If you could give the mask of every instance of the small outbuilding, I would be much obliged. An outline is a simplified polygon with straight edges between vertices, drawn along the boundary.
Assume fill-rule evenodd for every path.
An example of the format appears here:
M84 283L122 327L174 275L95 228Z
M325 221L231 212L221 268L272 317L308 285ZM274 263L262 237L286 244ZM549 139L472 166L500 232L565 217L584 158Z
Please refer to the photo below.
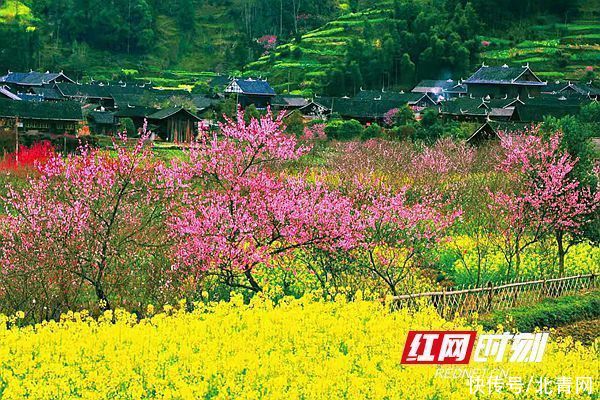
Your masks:
M170 141L178 143L189 143L197 136L198 123L201 119L191 112L181 107L172 107L159 110L147 116L148 123L156 127L156 134L166 141Z

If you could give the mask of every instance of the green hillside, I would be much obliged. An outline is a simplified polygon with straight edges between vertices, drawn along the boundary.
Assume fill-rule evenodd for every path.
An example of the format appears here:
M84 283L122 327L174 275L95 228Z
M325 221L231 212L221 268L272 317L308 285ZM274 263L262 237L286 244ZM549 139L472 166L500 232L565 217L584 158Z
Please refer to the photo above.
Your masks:
M482 62L491 65L528 63L545 79L583 79L592 75L588 68L600 65L600 11L593 6L598 1L568 4L555 0L528 0L526 14L518 0L500 0L493 14L489 10L489 2L476 0L466 3L460 0L188 0L126 0L108 3L98 0L0 0L0 70L63 70L78 79L138 79L166 87L189 88L207 81L217 73L267 77L278 92L313 93L336 95L353 94L361 88L409 88L422 78L464 78ZM260 38L275 37L276 45L269 47Z
M528 63L545 80L576 80L585 79L595 76L589 70L600 65L600 19L577 19L566 24L557 22L541 24L529 22L498 30L491 36L476 35L476 40L479 45L477 57L472 57L472 62L468 71L454 71L450 74L448 69L440 68L437 74L417 74L416 78L444 79L451 77L456 79L465 78L481 62L491 65L524 65ZM380 35L374 42L381 41L392 14L393 1L382 1L379 8L363 12L345 14L320 28L305 34L300 39L277 47L273 54L265 55L248 65L247 74L267 76L279 91L304 92L321 92L325 90L332 70L340 67L347 68L347 58L348 46L351 40L362 37L364 30L364 21L368 19L372 29ZM557 21L556 16L542 16L543 20Z
M276 35L278 41L285 42L294 36L310 30L335 17L345 6L336 0L174 0L166 2L159 0L123 0L107 2L99 0L0 0L0 69L24 70L29 69L63 69L77 78L91 76L97 79L120 79L127 75L142 79L148 76L171 82L189 82L189 78L196 79L194 73L206 71L225 73L242 69L244 65L256 59L264 50L259 41L264 35ZM294 4L298 4L291 13L290 6Z
M276 90L288 90L288 84L290 91L307 90L314 90L319 91L326 83L328 73L335 67L344 63L349 42L354 37L361 37L364 30L364 21L366 17L375 29L384 27L389 16L390 8L381 8L358 13L348 13L328 23L324 26L302 36L300 41L296 40L277 47L273 54L265 55L247 66L246 75L261 75L267 77L276 84Z
M578 20L567 24L557 23L531 26L529 40L513 41L497 37L481 37L490 43L488 50L482 52L481 57L487 64L494 65L507 63L520 64L529 64L538 74L541 78L549 80L562 79L578 80L585 76L587 69L600 66L600 22L596 20Z

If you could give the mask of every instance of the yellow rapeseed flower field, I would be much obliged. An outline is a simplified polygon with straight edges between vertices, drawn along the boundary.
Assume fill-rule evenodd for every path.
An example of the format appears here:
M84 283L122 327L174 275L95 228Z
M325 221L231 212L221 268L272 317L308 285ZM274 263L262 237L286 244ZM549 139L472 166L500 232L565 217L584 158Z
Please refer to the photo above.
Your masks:
M257 296L246 306L238 295L232 301L197 306L193 312L184 312L182 306L168 307L148 318L137 321L136 317L123 311L107 312L100 319L93 319L84 312L65 315L61 321L6 329L7 317L0 324L0 397L4 399L54 399L73 398L96 399L139 399L152 398L197 399L465 399L471 398L468 378L443 376L437 366L408 366L399 364L408 329L450 330L469 327L464 321L445 322L432 310L391 312L382 304L372 301L319 301L307 296L301 299L285 299L275 306L270 300ZM564 376L590 376L598 380L599 362L597 348L586 348L568 341L549 343L542 364L530 363L486 365L523 379ZM482 398L502 399L515 397L506 391ZM531 393L526 398L548 398L548 395ZM483 366L470 364L466 370L473 371ZM579 398L574 391L563 398Z

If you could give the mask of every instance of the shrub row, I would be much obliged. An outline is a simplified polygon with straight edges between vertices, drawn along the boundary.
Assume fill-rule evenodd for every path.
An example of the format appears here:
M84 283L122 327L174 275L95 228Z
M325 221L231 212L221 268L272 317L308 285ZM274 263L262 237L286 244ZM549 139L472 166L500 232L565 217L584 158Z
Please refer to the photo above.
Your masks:
M600 317L600 291L593 292L580 295L567 296L559 298L547 299L536 305L520 307L507 311L497 311L486 317L480 321L485 329L495 329L499 324L503 324L505 327L518 329L521 332L533 332L535 328L556 327L592 318L596 318Z

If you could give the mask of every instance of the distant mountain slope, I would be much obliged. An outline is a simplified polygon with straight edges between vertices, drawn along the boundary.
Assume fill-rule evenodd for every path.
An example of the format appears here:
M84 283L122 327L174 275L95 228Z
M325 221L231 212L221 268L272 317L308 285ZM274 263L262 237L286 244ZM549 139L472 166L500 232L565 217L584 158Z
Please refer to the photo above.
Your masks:
M272 80L278 90L321 90L326 83L328 74L335 67L343 64L350 39L363 36L365 18L377 29L384 25L390 13L389 2L385 2L380 9L356 13L348 13L328 23L322 27L303 35L300 41L297 40L278 46L272 54L264 55L254 62L247 65L246 74L252 76L265 76Z
M600 68L600 20L577 20L567 24L561 23L556 23L540 25L532 25L529 40L513 41L501 38L489 37L482 37L482 40L489 44L486 49L481 55L482 60L490 65L513 64L529 64L534 71L543 79L552 80L560 79L565 80L578 80L584 78L586 74Z
M544 80L577 80L595 77L600 67L600 19L579 19L566 24L557 22L543 24L523 23L528 28L524 33L520 27L519 35L514 35L512 29L495 31L497 36L484 36L478 35L474 38L480 46L479 60L465 73L452 73L440 67L439 74L428 76L423 75L419 78L444 79L451 77L456 79L465 78L481 62L491 65L530 65ZM252 76L265 75L279 91L314 92L323 92L333 69L346 66L345 62L349 44L352 39L362 36L364 29L364 20L368 19L374 32L385 26L390 15L393 2L383 2L379 9L358 13L352 13L344 15L315 30L303 35L300 41L296 40L279 46L270 54L264 55L254 62L248 64L246 74ZM558 18L549 15L542 18L547 21L558 21Z
M581 5L581 10L566 9L556 0L528 0L528 9L535 10L524 15L519 0L497 0L504 5L502 15L519 15L519 19L506 17L491 24L492 16L486 14L487 0L372 0L169 0L114 0L106 4L103 0L0 0L0 37L0 70L64 70L76 78L152 80L156 84L169 87L188 86L206 80L215 73L266 77L279 92L314 93L336 95L353 94L361 88L408 88L420 79L464 78L482 61L490 65L529 63L545 79L579 79L590 74L589 69L600 66L600 22L590 0ZM128 39L146 29L149 35L131 41L114 40L113 36ZM565 16L569 19L581 14L577 21L564 24ZM96 24L95 28L89 27L85 21ZM108 10L107 4L112 4L112 15Z

